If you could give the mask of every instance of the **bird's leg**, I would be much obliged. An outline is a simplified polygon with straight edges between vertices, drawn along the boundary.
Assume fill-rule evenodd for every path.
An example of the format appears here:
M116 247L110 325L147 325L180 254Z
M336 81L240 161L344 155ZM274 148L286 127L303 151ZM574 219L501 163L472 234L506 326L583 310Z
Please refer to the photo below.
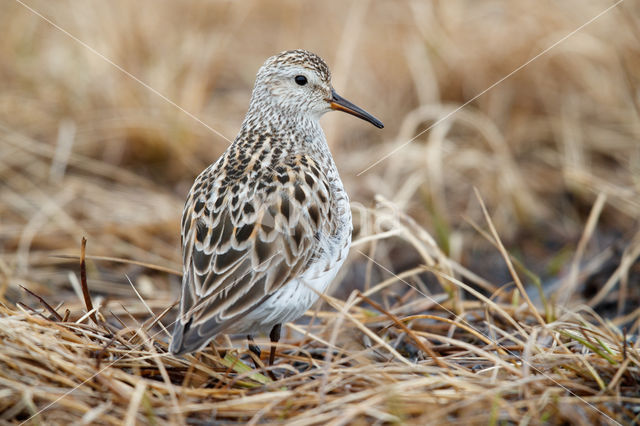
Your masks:
M277 344L280 339L281 329L281 324L276 324L272 329L270 333L270 339L272 344L271 345L269 359L269 366L273 365L273 364L275 357L276 350Z
M270 350L269 359L269 364L270 368L273 365L275 357L277 344L280 338L281 330L281 324L276 324L272 329L270 333L271 346ZM277 380L275 374L269 368L268 373L272 380Z
M258 360L260 360L261 354L261 349L255 343L252 336L251 335L247 335L248 347L251 352L256 356ZM253 360L256 367L256 369L258 369L262 368L259 364L257 360L252 357Z

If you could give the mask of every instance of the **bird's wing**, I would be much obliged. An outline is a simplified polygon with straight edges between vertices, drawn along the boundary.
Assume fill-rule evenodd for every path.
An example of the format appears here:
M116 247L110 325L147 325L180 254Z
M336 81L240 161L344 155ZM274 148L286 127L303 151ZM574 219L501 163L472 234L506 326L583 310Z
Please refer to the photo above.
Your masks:
M197 180L186 204L182 224L183 250L183 279L180 315L175 327L171 348L173 353L183 353L197 350L211 338L257 306L294 277L300 275L320 252L319 235L330 232L330 192L325 180L316 167L305 170L298 167L278 167L268 179L262 178L255 184L245 184L246 191L227 191L214 198L208 194L220 194L215 184L205 195L199 191Z

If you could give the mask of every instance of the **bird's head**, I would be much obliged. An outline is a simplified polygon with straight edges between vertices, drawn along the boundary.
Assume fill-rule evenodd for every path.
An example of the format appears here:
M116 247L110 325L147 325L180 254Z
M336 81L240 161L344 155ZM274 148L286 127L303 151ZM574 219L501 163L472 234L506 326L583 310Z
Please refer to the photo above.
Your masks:
M371 123L380 129L384 125L369 113L338 95L331 85L331 76L328 66L319 56L304 50L292 50L283 52L267 59L260 69L258 73L252 97L252 104L254 108L274 108L282 112L286 115L298 115L317 120L324 114L332 110L338 110L348 113Z

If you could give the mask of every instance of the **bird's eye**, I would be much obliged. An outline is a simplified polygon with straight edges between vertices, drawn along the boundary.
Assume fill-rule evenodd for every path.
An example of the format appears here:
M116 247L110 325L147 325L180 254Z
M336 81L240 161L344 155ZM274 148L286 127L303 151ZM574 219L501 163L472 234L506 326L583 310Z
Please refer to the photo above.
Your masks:
M308 81L306 77L303 75L298 75L294 77L295 82L299 85L302 86L306 85Z

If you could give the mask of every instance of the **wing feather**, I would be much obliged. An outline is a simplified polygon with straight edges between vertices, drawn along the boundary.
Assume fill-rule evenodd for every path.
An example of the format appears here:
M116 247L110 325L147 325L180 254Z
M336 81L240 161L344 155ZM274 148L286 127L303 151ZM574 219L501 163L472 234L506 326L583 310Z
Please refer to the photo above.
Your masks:
M296 171L293 167L287 170L288 179L284 182L273 179L266 190L248 189L239 195L219 190L225 183L218 178L205 195L192 189L183 214L182 228L183 236L183 294L171 348L173 353L183 353L196 350L254 308L293 278L301 274L321 249L316 236L323 232L331 232L328 221L321 220L329 215L328 192L318 183L320 179L310 176L309 172Z

